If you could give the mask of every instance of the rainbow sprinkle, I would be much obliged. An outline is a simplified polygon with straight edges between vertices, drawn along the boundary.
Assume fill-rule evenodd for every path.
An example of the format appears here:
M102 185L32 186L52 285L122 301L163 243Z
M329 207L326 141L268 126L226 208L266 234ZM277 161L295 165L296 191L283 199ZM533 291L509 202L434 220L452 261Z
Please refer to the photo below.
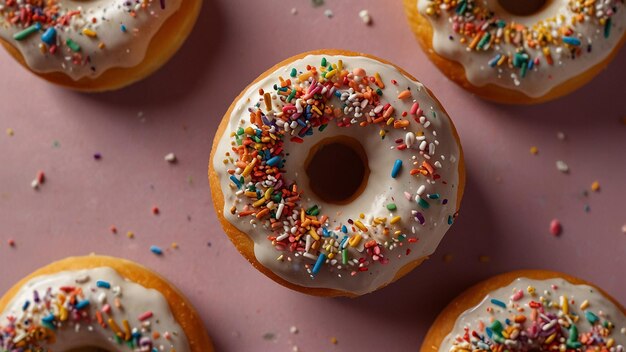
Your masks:
M453 30L459 37L458 41L469 51L494 53L486 63L493 68L507 68L523 78L535 67L541 65L555 65L554 54L558 53L559 57L570 57L574 59L592 50L592 38L587 38L576 29L583 23L593 22L604 33L603 38L609 38L612 17L623 4L622 0L587 1L577 0L568 0L566 6L572 17L567 18L561 15L543 20L530 26L500 18L480 1L472 0L427 0L426 15L434 17L446 16ZM512 51L500 44L508 44L514 46Z
M423 161L410 163L405 172L416 178L426 178L430 183L445 182L437 172L441 165L439 161L431 161L437 141L427 139L423 131L432 124L417 103L408 111L397 111L392 105L381 100L385 84L379 73L369 75L361 68L348 69L342 60L332 63L324 57L318 67L308 65L302 70L290 68L288 78L279 77L272 93L260 89L258 102L249 108L249 121L241 120L240 126L230 134L232 149L225 154L224 163L233 165L227 171L231 189L237 198L229 212L239 218L248 218L251 223L260 224L268 232L267 239L278 252L277 261L291 261L293 256L308 258L311 264L304 264L304 268L312 278L326 268L348 270L351 276L368 271L368 267L376 263L387 264L392 257L385 252L419 242L415 233L405 233L404 229L426 224L426 217L415 210L413 219L404 219L399 216L389 218L377 217L367 223L363 214L347 219L347 223L334 220L323 214L318 204L307 204L306 198L296 182L287 179L284 168L287 159L285 143L302 143L306 137L322 132L331 122L341 128L379 126L382 141L388 128L406 130L406 138L395 141L395 149L401 151L409 149L424 156ZM407 200L425 211L429 208L447 203L447 199L424 199L426 195L422 186L416 195L409 195ZM391 169L391 177L395 178L402 169L402 161L397 159ZM412 94L409 89L399 92L398 99L410 99ZM388 211L395 211L400 205L395 203L386 205ZM385 241L375 240L372 234L383 234ZM446 218L452 218L457 214L447 214ZM409 254L411 249L406 249L404 256Z

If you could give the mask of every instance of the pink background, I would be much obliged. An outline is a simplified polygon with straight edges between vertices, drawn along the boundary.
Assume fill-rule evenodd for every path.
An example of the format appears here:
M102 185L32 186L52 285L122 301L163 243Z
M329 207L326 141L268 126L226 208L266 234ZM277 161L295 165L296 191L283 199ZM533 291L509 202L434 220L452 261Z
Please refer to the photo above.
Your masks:
M295 344L303 351L347 351L384 349L416 350L437 313L463 289L491 275L522 267L562 270L597 283L622 302L626 302L626 236L621 229L626 222L626 126L620 122L625 115L626 50L622 50L613 64L587 86L564 99L534 107L499 106L473 97L442 76L425 57L408 27L401 1L327 1L325 7L313 8L309 0L206 1L199 21L185 46L162 70L146 80L118 92L93 95L77 94L40 81L0 51L0 257L0 292L35 269L57 259L94 252L132 259L157 270L185 292L200 312L219 351L290 350ZM306 50L332 47L362 51L381 56L405 68L433 90L456 122L465 150L468 182L460 216L431 260L394 285L358 299L327 299L311 297L285 289L256 271L240 256L221 230L215 217L206 176L210 147L217 124L235 96L260 73L282 59ZM29 187L38 170L44 170L47 180L38 192ZM556 239L549 232L549 222L555 217L563 223L563 234ZM181 246L178 250L168 249L160 258L149 251L150 244L165 248L175 241ZM375 24L364 26L357 12L368 8ZM169 151L178 155L179 163L171 166L162 159ZM601 192L582 195L596 179L601 183ZM572 171L562 175L554 165L561 158ZM323 15L326 8L335 12L332 20ZM540 149L535 157L528 152L533 144ZM449 264L442 260L444 253L454 256ZM8 127L16 132L12 138L3 133ZM157 205L162 213L156 217L150 210ZM566 141L557 140L558 131L566 133ZM112 224L120 230L116 236L108 230ZM479 262L480 255L489 255L490 262ZM126 238L126 231L135 231L135 239ZM291 325L300 329L298 334L289 333ZM100 162L93 159L96 152L103 153ZM15 248L8 247L8 239L16 240ZM331 345L331 336L338 339L338 345ZM291 15L292 6L299 14Z

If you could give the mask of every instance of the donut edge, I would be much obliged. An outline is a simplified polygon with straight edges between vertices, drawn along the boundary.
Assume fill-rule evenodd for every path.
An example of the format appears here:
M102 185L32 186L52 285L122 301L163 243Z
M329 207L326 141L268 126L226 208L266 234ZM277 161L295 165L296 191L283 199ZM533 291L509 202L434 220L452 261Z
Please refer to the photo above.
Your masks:
M8 290L0 300L0 312L5 310L7 306L27 282L37 277L45 275L51 275L59 272L76 270L89 269L100 267L109 267L116 271L123 277L146 288L157 290L164 296L175 319L185 333L192 352L210 352L214 351L212 342L200 317L195 309L184 295L175 287L160 275L141 265L128 260L109 256L89 255L88 256L70 257L54 262L38 269L22 279Z
M248 235L238 229L225 218L223 213L224 205L224 198L218 176L213 167L213 163L218 144L227 128L230 116L236 104L250 87L282 67L292 62L310 55L327 55L362 56L393 66L409 79L420 82L401 68L383 59L368 54L336 49L321 49L305 52L288 58L276 64L257 77L254 81L247 85L233 101L221 121L213 140L209 163L208 176L215 211L224 231L238 250L252 266L276 282L290 289L310 295L328 297L349 297L354 298L360 296L351 292L328 288L306 287L294 284L282 278L261 264L256 258L254 251L254 243ZM460 151L458 162L459 183L457 193L457 206L456 211L458 213L464 191L466 181L465 176L465 167L462 146L455 125L450 117L453 133ZM408 263L399 269L392 280L370 292L370 293L382 288L394 282L409 273L429 257L425 256ZM430 90L424 86L431 97L440 105L443 112L449 116L443 106Z
M433 29L428 20L417 11L417 0L403 0L406 14L411 28L424 52L433 64L447 77L466 90L482 98L493 102L505 104L532 105L547 102L567 95L587 84L607 66L612 61L626 41L626 31L622 36L619 43L604 60L591 67L584 72L558 85L542 96L536 98L530 97L519 91L501 87L490 83L484 86L475 86L467 80L464 67L460 63L446 58L436 53L432 45L433 37Z
M420 352L438 352L440 346L444 339L452 330L459 316L464 312L478 305L486 296L490 292L508 285L518 278L523 277L536 280L543 280L557 278L561 278L575 285L587 285L593 287L604 297L613 303L626 315L626 309L615 299L599 287L589 282L567 274L555 271L543 270L528 269L509 272L497 275L480 282L467 289L449 303L438 315L428 331L420 348Z
M0 43L12 57L31 73L51 83L76 91L93 93L117 90L142 80L158 70L173 57L183 44L191 32L199 15L202 5L202 0L182 0L181 7L166 20L158 31L151 39L145 56L142 62L132 67L112 67L95 78L82 78L78 80L74 80L63 72L38 73L30 69L21 52L9 42L0 38Z

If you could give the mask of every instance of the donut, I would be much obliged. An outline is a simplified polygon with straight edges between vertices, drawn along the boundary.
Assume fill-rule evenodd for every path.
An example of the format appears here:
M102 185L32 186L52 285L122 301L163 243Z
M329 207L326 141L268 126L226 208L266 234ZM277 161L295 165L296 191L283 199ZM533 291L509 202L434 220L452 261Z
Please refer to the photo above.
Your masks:
M623 352L626 345L626 309L600 288L590 283L563 273L541 270L523 270L502 274L488 279L472 287L453 300L438 316L428 332L421 347L421 352L443 351L447 352L490 351L586 351Z
M90 92L107 91L121 88L144 78L162 66L180 47L192 29L201 7L201 0L126 0L120 1L24 0L0 0L0 42L15 59L27 69L43 79L74 90Z
M411 26L427 56L447 77L469 91L483 98L501 103L518 104L532 104L544 102L566 95L587 83L609 64L626 40L626 8L623 0L404 0L405 9Z
M13 286L0 300L0 350L13 352L42 351L136 351L198 352L213 351L212 344L198 315L186 298L174 287L157 274L144 267L130 261L111 257L90 255L81 257L70 257L50 264L32 273Z
M245 258L260 271L282 285L301 292L322 296L358 296L381 288L411 271L433 252L457 215L464 188L465 178L462 151L457 133L451 119L429 90L400 68L373 56L340 50L318 50L294 56L269 69L248 86L233 102L221 121L214 139L209 167L209 179L216 213L226 233Z

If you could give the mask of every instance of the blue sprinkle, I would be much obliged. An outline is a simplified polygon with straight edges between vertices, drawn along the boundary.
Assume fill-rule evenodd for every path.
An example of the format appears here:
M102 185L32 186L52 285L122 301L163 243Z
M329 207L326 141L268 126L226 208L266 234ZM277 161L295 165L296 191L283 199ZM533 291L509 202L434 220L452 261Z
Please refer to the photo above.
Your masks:
M501 54L497 54L494 58L491 59L488 63L490 67L495 67L500 59L501 59Z
M338 90L336 90L334 94L336 97L341 97L341 92Z
M55 318L53 314L50 314L42 318L42 322L50 324L53 323Z
M155 245L153 245L150 247L150 251L155 254L157 255L161 255L163 254L163 250L159 247Z
M347 243L348 236L344 236L341 241L340 244L340 246L342 249L345 248L345 247Z
M97 281L96 284L97 287L101 288L110 289L111 286L109 282L103 281Z
M28 300L26 300L23 305L22 308L23 311L26 311L30 305L30 301Z
M126 33L127 32L127 28L123 23L120 28L122 32Z
M534 65L534 60L529 60L527 66L528 69L531 70L533 69Z
M565 36L562 38L564 43L575 46L579 46L581 45L581 41L578 38L574 37Z
M79 301L75 306L76 309L79 310L86 308L90 304L89 300L81 300L83 301Z
M43 42L49 45L53 45L56 41L56 30L54 27L50 27L42 34L41 39Z
M300 118L301 119L297 119L296 121L300 126L305 127L306 127L306 122Z
M342 225L341 230L341 232L346 233L348 232L347 227L344 225Z
M453 223L453 218L450 214L448 217L447 223L448 221L448 225L452 225Z
M326 254L322 253L320 253L314 266L312 270L312 274L314 275L318 273L320 270L326 258Z
M281 157L279 156L275 156L267 160L266 164L270 166L275 166L281 161Z
M486 330L486 332L489 338L491 339L493 335L493 332L491 328L487 327Z
M238 189L240 189L242 185L240 181L233 175L231 175L230 178L231 181L236 185Z
M503 302L499 300L495 299L491 299L491 303L502 308L506 308L506 304Z
M440 197L441 196L437 193L433 193L435 194L429 194L428 197L430 199L439 199Z
M400 171L402 164L402 160L398 159L394 162L394 164L391 173L391 177L395 179L398 175Z

